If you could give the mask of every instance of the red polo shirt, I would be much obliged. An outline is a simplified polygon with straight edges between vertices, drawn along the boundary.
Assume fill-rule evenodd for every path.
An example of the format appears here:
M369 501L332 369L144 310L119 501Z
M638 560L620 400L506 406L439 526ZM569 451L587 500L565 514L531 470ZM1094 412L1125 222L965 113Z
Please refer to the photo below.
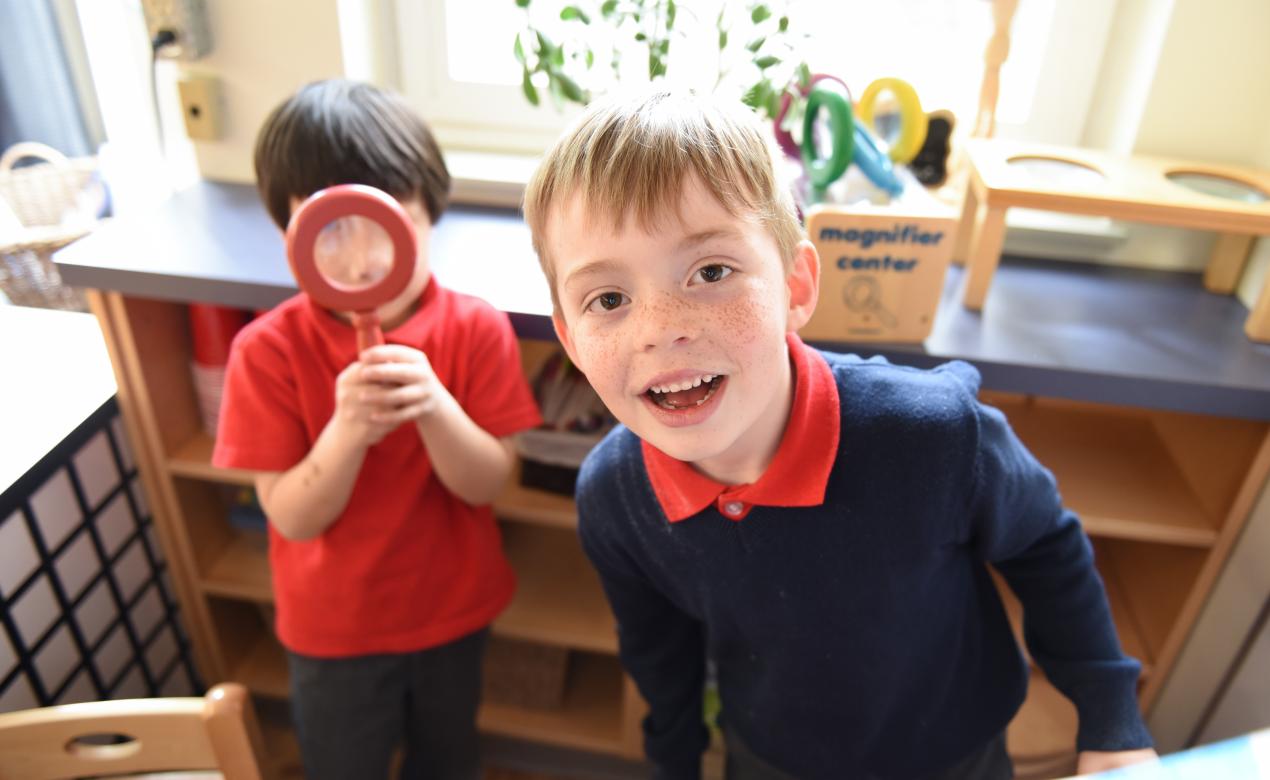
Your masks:
M368 451L346 509L317 539L290 542L270 527L270 558L279 640L293 652L322 657L343 657L375 653L408 652L443 644L488 625L511 599L515 578L503 555L498 528L489 506L472 507L450 493L433 474L430 458L414 425L403 425ZM248 325L235 339L229 362L213 464L217 466L283 472L303 459L335 410L335 378L356 357L355 330L299 294ZM430 279L418 309L406 322L384 334L388 343L408 345L425 353L438 377L472 419L498 438L538 425L540 418L521 368L517 342L507 317L481 300L446 290Z
M822 504L837 451L840 432L840 409L836 382L824 357L791 333L787 338L795 388L789 419L775 456L758 481L750 484L729 486L717 482L694 469L690 464L670 457L645 441L641 441L643 459L656 497L670 522L679 522L714 504L724 517L738 521L746 517L753 505L788 507L815 506Z

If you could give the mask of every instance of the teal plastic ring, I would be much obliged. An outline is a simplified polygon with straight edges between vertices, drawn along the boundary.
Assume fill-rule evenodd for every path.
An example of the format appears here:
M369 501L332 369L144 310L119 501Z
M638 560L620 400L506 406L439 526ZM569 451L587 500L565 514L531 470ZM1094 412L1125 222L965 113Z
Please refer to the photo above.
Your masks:
M850 103L839 93L816 87L808 94L803 121L801 153L803 163L812 186L823 190L843 175L852 162L854 151L854 117ZM827 110L832 137L832 151L827 159L821 157L816 145L814 128L817 115L822 107Z

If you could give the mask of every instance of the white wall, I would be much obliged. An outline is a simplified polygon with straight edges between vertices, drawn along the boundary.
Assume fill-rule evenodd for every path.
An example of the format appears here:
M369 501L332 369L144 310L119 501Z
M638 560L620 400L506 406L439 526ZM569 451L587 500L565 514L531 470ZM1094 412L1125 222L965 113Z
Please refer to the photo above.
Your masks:
M296 89L307 82L345 75L337 0L219 0L206 4L212 36L212 51L200 61L182 66L187 72L214 76L219 79L222 98L221 139L194 144L198 168L206 179L246 182L254 182L252 156L256 132L272 108Z
M1174 9L1133 151L1143 154L1186 157L1244 165L1252 164L1266 147L1266 131L1270 126L1270 44L1270 4L1262 0L1175 0Z
M1270 169L1270 90L1266 74L1270 73L1270 3L1260 0L1119 0L1111 31L1112 44L1104 55L1102 80L1097 88L1082 144L1113 151L1226 163ZM1119 264L1198 272L1204 267L1215 236L1209 233L1129 223L1122 243L1090 251L1084 258ZM1260 241L1240 284L1239 297L1250 308L1270 265L1270 241ZM1007 249L1020 248L1019 240L1007 241Z

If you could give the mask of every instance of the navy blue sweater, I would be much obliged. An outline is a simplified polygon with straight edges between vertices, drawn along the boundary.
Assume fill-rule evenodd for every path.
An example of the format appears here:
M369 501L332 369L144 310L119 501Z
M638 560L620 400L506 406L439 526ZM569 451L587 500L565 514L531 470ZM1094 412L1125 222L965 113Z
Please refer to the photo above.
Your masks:
M1026 642L1050 680L1075 703L1081 718L1077 745L1080 750L1121 750L1151 745L1135 700L1139 664L1121 652L1089 543L1075 515L1063 508L1052 477L1019 442L998 410L977 403L978 372L960 361L924 371L824 352L838 386L841 439L823 505L809 508L754 507L746 519L734 523L712 506L679 523L669 524L652 490L636 436L620 426L585 460L578 482L579 531L618 621L621 659L651 707L644 724L646 752L664 777L696 778L708 736L701 720L705 657L716 661L724 719L755 754L798 778L909 777L944 769L1003 731L1025 697L1028 672L985 564L997 568L1024 605Z

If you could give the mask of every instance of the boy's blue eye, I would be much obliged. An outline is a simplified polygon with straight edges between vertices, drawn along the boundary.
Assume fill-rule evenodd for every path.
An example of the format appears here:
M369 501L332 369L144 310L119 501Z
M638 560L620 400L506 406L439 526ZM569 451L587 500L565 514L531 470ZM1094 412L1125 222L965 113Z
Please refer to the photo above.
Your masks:
M698 272L702 280L708 283L712 283L720 281L724 278L732 273L732 269L726 266L719 264L713 264L702 267Z
M626 296L617 292L605 292L595 297L587 307L590 310L594 310L597 303L600 308L606 311L611 311L621 306Z

